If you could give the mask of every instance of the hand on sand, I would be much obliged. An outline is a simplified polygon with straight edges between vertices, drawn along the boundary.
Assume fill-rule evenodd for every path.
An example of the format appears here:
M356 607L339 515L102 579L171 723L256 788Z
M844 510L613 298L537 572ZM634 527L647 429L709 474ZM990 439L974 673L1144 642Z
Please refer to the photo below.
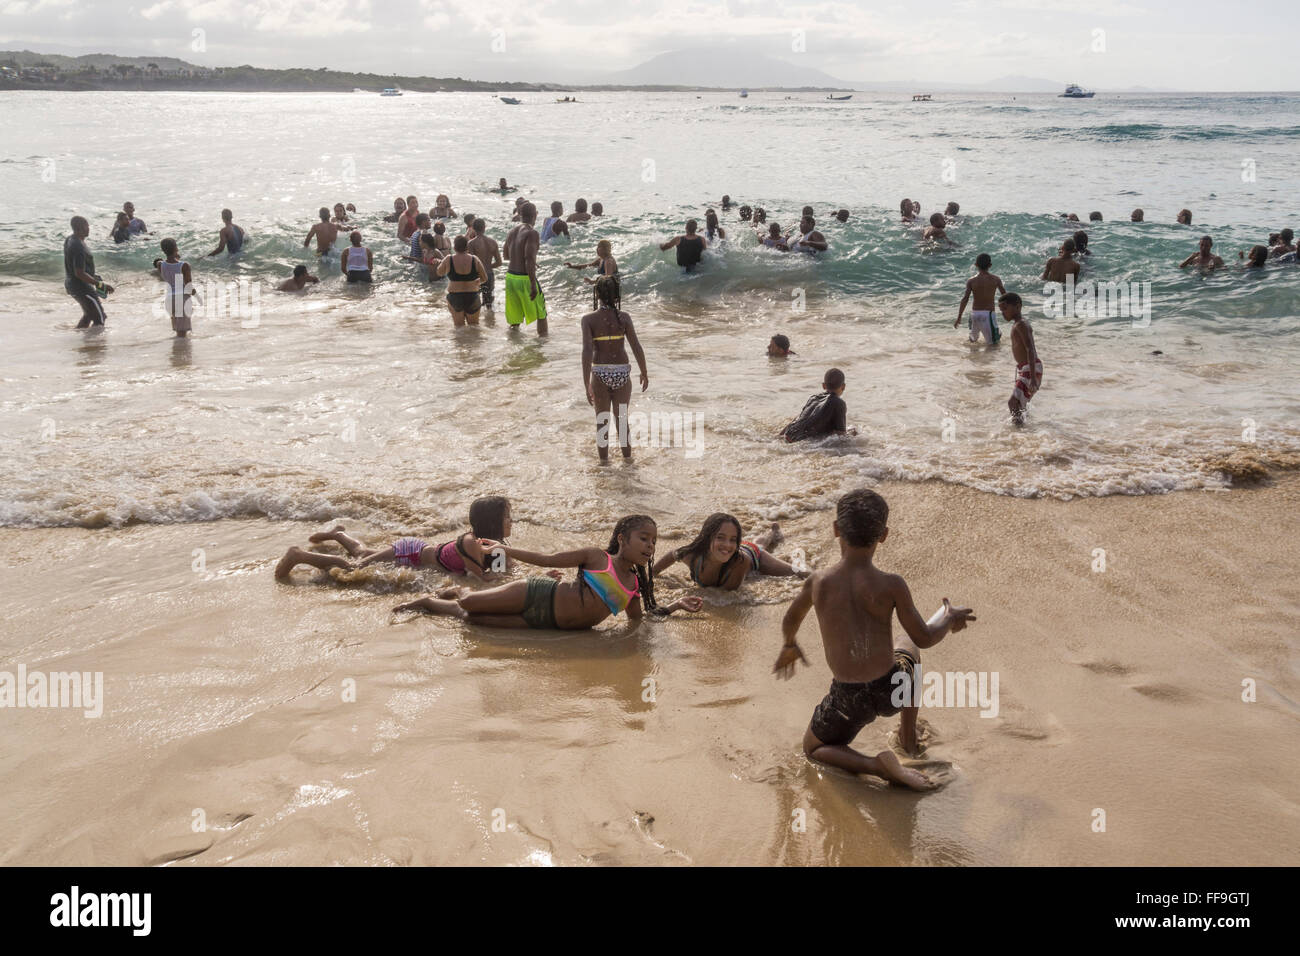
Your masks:
M773 671L779 678L788 680L793 676L796 670L797 662L802 661L806 666L808 663L802 651L797 644L787 645L783 647L774 666Z
M693 613L701 610L703 606L703 602L701 598L697 596L688 596L680 599L669 606L668 611L681 610Z
M550 569L545 572L545 576L550 577L557 581L563 581L564 576L562 571L558 569Z
M393 612L410 611L425 611L427 598L421 598L421 599L403 604L393 608Z
M968 622L973 622L977 620L971 608L953 607L947 598L943 598L944 610L950 623L950 629L954 632L963 630Z

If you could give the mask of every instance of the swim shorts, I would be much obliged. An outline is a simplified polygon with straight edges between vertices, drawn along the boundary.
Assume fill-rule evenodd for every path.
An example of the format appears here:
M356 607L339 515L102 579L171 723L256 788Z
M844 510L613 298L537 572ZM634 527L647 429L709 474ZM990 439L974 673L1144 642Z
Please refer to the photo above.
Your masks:
M372 279L371 270L348 270L347 275L347 281L350 283L371 283Z
M447 292L447 301L450 307L458 312L470 315L479 314L481 307L479 292Z
M531 629L553 629L557 627L554 608L555 593L559 582L553 578L545 576L531 576L527 580L526 603L520 615Z
M397 565L417 568L421 566L422 552L425 546L425 541L415 538L403 538L395 541L393 546L394 554L394 561Z
M917 661L907 651L894 650L895 664L888 673L868 683L851 683L832 680L829 692L815 710L810 728L819 741L828 745L848 745L864 727L879 717L891 716L901 710L892 701L897 688L909 687ZM908 682L894 682L894 676L901 672L908 674Z
M486 280L481 283L480 290L482 301L482 307L488 311L492 311L495 282L494 272L487 269Z
M1023 406L1027 404L1041 386L1043 367L1041 361L1036 361L1032 368L1028 364L1017 367L1017 377L1012 396Z
M970 330L969 339L972 343L977 342L982 333L987 343L994 344L1000 340L1001 334L997 324L995 315L992 310L972 310L970 314L969 325Z
M548 318L543 294L539 284L536 298L530 297L530 280L528 276L508 272L505 277L505 307L507 322L511 325L530 324L535 321Z

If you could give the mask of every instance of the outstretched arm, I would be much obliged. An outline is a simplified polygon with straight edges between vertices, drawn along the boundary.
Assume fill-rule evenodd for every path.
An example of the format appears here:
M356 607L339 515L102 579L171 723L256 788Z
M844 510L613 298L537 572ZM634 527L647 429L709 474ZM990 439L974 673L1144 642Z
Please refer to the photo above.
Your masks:
M558 568L578 567L587 564L600 567L606 556L605 552L597 548L586 548L551 554L526 551L508 546L502 546L506 555L519 561L536 566Z
M680 240L681 236L676 236L665 242L660 244L660 250L666 250L672 248L678 244Z
M810 577L805 582L798 595L787 610L782 622L784 642L783 647L773 668L773 672L786 680L793 676L798 660L808 663L795 639L800 626L813 604L813 581Z
M923 620L916 608L906 582L899 575L891 575L891 591L900 623L908 635L919 648L925 649L935 646L951 631L959 631L965 628L967 622L976 620L971 608L952 607L947 598L943 598L943 606L927 621Z

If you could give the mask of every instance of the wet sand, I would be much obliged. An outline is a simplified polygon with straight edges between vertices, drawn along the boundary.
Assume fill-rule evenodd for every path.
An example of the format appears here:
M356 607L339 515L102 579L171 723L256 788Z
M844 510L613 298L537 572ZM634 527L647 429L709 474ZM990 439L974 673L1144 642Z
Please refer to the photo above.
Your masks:
M800 641L812 665L787 684L770 677L794 580L750 581L738 595L710 594L703 614L576 635L494 632L388 610L444 578L393 570L345 585L300 568L290 586L272 580L274 561L318 526L253 519L115 529L0 530L5 576L0 669L103 671L104 716L59 709L1 709L0 862L7 864L884 864L1292 864L1300 826L1295 738L1300 710L1300 562L1295 545L1300 479L1290 475L1265 488L1067 501L1013 499L935 483L881 485L894 513L879 564L905 575L925 616L945 597L975 606L980 621L924 654L927 670L998 671L1000 714L988 719L971 708L922 709L929 746L917 765L945 783L923 796L816 766L803 757L798 741L829 680L814 622L805 622ZM791 520L779 554L801 545L815 567L835 560L828 511ZM513 542L534 549L604 543L517 522ZM893 742L896 717L866 727L856 744L871 754ZM686 577L675 570L658 581L661 597L678 592ZM682 543L688 528L660 527L660 548ZM1243 679L1257 681L1257 702L1242 702ZM1106 571L1093 572L1094 548L1106 549ZM1096 808L1106 811L1106 833L1092 831ZM367 541L388 535L357 525Z

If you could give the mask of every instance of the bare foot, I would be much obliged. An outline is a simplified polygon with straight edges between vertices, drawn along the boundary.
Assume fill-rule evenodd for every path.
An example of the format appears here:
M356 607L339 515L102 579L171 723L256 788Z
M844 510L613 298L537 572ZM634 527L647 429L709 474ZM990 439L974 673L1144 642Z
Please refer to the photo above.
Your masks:
M274 574L275 579L283 581L288 579L292 570L300 561L299 556L302 550L295 546L290 548L286 554L276 566Z
M926 791L935 789L937 785L923 774L918 771L903 767L895 754L891 751L883 751L876 755L876 759L881 765L881 775L892 783L918 791Z
M321 543L327 541L334 540L334 536L345 531L345 527L339 524L327 532L321 532L313 534L308 539L310 543Z
M777 522L772 523L769 533L769 545L767 549L770 551L786 538L781 531Z

